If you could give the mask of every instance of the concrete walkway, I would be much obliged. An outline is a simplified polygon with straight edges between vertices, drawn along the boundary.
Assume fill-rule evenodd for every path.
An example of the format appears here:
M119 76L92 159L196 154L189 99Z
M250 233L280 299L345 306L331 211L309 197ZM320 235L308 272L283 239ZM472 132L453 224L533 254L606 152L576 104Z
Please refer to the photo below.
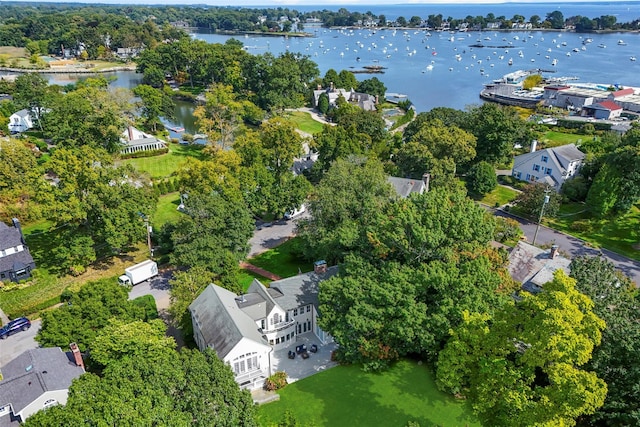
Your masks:
M244 261L240 263L240 267L243 269L247 270L264 277L269 279L273 281L279 280L282 278L281 277L275 274L261 268L248 263Z

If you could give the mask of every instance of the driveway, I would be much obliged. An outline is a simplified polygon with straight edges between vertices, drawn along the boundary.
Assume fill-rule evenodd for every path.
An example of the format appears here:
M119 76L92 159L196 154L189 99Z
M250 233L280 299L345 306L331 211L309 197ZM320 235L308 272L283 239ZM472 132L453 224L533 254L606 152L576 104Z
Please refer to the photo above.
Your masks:
M541 225L536 240L536 245L548 245L555 244L559 246L559 250L567 254L569 258L582 255L597 256L603 256L611 262L621 271L628 276L635 282L637 287L640 287L640 262L625 257L605 249L597 249L587 246L585 242L577 238L549 228ZM532 242L535 233L536 223L512 215L502 210L493 210L496 216L508 217L514 219L519 222L528 242Z
M276 247L295 236L297 222L302 219L310 217L308 210L295 218L288 220L280 220L269 223L258 222L253 235L249 241L250 247L248 258L251 258L268 250Z
M41 320L39 319L32 321L31 328L26 331L22 331L10 336L3 340L0 340L0 369L6 365L9 362L14 359L26 350L38 348L39 344L35 341L35 337L39 330L41 325Z

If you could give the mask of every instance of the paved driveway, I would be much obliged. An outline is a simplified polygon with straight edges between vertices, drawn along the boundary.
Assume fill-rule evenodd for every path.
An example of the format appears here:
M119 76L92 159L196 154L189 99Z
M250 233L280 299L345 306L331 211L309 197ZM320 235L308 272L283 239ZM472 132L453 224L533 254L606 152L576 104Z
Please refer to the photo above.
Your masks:
M4 367L8 362L14 359L26 350L38 348L39 344L35 341L35 337L41 326L41 319L33 320L31 328L26 331L22 331L10 336L3 340L0 340L0 368Z
M278 246L295 235L297 222L301 219L310 217L308 210L295 218L290 220L280 220L269 223L258 223L257 227L252 237L249 241L250 247L248 258L253 257L261 253Z

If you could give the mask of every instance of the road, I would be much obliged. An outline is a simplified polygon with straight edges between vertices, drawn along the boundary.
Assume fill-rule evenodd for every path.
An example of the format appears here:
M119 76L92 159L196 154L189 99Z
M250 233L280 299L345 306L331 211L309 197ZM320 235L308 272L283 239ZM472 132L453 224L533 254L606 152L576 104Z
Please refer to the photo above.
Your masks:
M611 261L621 272L630 277L640 288L640 262L629 259L605 249L597 249L590 247L583 241L577 238L543 226L541 226L536 239L536 244L541 246L555 244L559 246L560 252L566 254L570 258L577 256L584 255L596 256L601 255ZM509 214L501 210L496 210L495 215L512 218L519 222L528 242L533 242L536 227L536 223Z

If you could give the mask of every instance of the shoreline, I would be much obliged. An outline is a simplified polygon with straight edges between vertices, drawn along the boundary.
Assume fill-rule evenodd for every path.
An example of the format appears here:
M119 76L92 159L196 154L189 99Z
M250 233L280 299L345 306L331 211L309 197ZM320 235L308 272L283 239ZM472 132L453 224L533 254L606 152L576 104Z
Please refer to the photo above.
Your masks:
M53 74L97 74L124 71L136 71L136 65L128 65L130 66L112 67L98 70L94 69L70 67L71 68L49 69L30 69L22 68L0 67L0 71L16 73L30 73Z

